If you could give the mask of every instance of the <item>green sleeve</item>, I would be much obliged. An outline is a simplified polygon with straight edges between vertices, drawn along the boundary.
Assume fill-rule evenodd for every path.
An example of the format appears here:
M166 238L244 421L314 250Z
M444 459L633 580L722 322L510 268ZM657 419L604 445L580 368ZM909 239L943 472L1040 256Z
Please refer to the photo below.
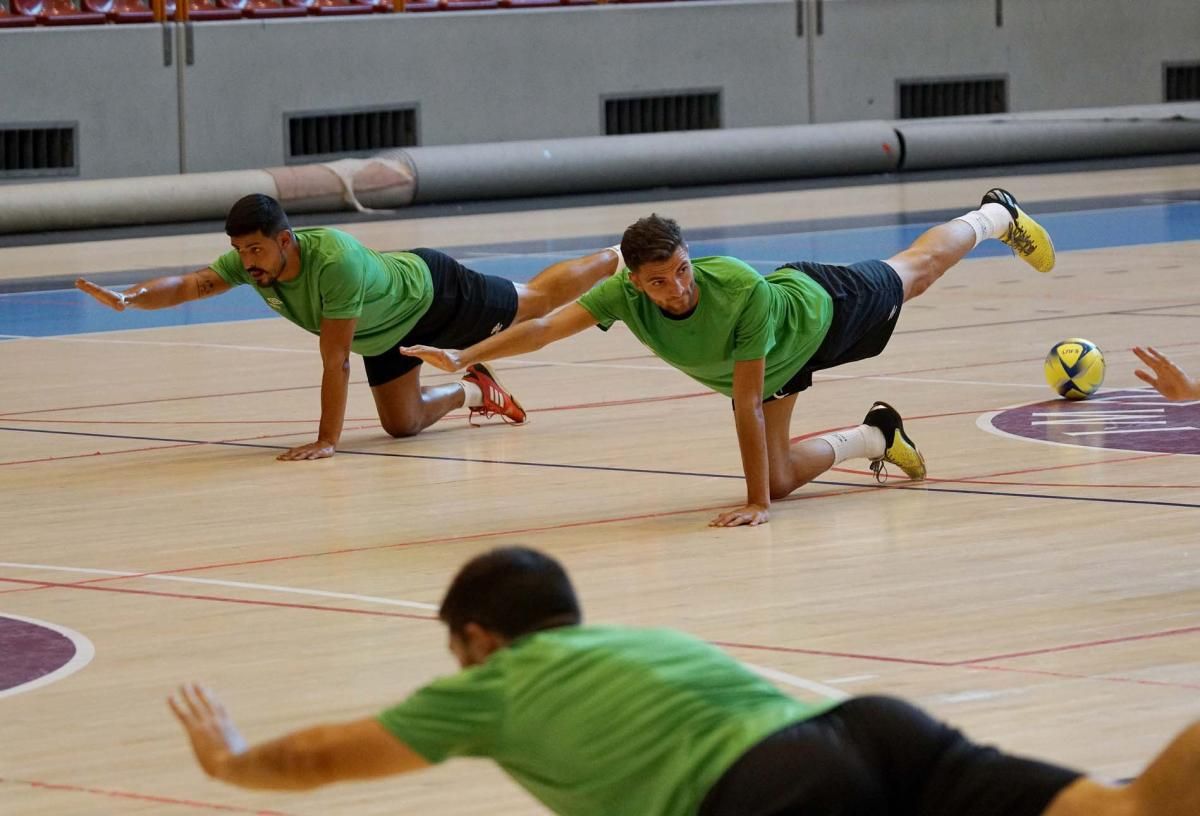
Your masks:
M755 272L757 279L751 284L744 300L744 304L734 329L733 357L735 361L753 360L765 357L771 344L770 298L769 283Z
M321 314L323 318L344 319L361 317L366 288L364 271L360 265L347 260L326 264L320 271Z
M435 681L416 692L404 701L382 712L377 719L385 729L431 763L439 763L452 756L490 756L504 715L504 708L501 679L484 665Z
M210 266L223 280L231 285L236 286L249 283L249 278L241 262L237 251L232 250L218 257Z
M614 322L623 319L624 312L625 290L629 274L627 270L623 270L591 289L578 299L577 303L593 316L601 329L608 330Z

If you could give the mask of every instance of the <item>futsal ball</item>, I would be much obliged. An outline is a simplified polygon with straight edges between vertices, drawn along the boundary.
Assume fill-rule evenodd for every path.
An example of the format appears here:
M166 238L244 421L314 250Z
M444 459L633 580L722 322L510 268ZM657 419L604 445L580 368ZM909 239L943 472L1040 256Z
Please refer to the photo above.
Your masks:
M1073 400L1081 400L1090 397L1098 390L1104 379L1105 364L1102 352L1096 345L1085 339L1073 338L1056 343L1049 352L1045 360L1044 371L1047 382L1058 395Z

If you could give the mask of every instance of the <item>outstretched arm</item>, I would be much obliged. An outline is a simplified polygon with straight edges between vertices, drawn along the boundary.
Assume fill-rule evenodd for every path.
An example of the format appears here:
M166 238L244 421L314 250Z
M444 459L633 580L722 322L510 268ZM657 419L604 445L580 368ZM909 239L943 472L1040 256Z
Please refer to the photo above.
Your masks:
M1167 357L1152 347L1134 347L1132 350L1139 359L1150 368L1149 372L1140 369L1135 371L1136 376L1153 387L1167 399L1176 401L1183 400L1200 399L1200 381L1191 378Z
M207 775L228 783L247 788L283 790L304 790L339 781L371 779L420 769L430 765L425 759L392 735L376 720L371 718L304 729L255 746L248 746L221 701L210 691L192 683L181 688L167 703L185 729L197 760Z
M445 371L454 372L479 362L529 353L556 341L580 332L597 324L596 318L577 303L572 303L547 316L522 322L484 340L464 350L448 350L427 346L400 347L401 353L417 357Z
M746 482L747 499L744 507L724 512L712 521L709 525L728 527L745 525L756 526L769 520L770 495L769 464L766 437L766 427L762 407L762 396L764 384L765 357L752 360L736 361L734 365L733 382L734 411L737 435Z
M333 457L343 428L349 386L351 345L357 320L353 318L342 319L322 318L320 332L320 352L322 359L323 372L321 386L321 415L317 441L290 449L276 458L282 460L307 460Z
M156 278L136 284L120 292L106 288L82 278L76 280L75 286L104 305L117 311L123 311L128 308L153 309L164 308L226 292L232 287L210 267L187 274Z

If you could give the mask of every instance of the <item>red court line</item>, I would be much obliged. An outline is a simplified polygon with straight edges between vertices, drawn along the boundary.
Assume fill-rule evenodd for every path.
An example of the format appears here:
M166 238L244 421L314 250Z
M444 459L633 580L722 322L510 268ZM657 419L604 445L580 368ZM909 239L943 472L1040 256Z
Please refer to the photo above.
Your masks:
M1200 485L1124 484L1077 482L1041 483L1037 482L992 480L993 476L1007 476L1110 464L1173 456L1176 454L1155 452L1087 462L1021 469L958 479L929 477L924 480L929 483L966 484L981 484L1012 487L1050 487L1054 488L1071 487L1133 489L1195 489ZM862 476L872 476L871 472L852 468L832 467L831 471Z
M15 460L0 462L0 466L41 463L119 454L151 451L163 449L189 447L204 443L192 443L167 443L160 445L110 451L105 452L95 451L87 453L38 458L25 460Z
M1192 626L1168 630L1117 637L1018 652L988 656L955 662L948 665L970 665L976 663L992 662L1053 653L1058 653L1107 645L1148 640L1187 634L1200 633L1200 626Z
M249 395L253 395L319 388L319 384L314 385L282 387L266 389L181 396L177 397L165 397L141 400L40 409L0 413L0 418L64 411L84 410L96 408L115 407L155 404L168 402L181 401ZM366 381L351 381L351 384L361 384Z
M68 419L29 419L18 417L9 417L5 421L22 423L56 425L163 425L167 426L186 425L259 425L302 424L317 425L319 420L314 418L286 420L282 419L234 420L125 420L103 419L74 420ZM530 408L531 413L574 410L678 400L715 395L712 391L678 394L572 404L568 405ZM377 417L350 417L345 422L377 422ZM451 419L466 418L467 414L451 413L446 415L439 421ZM369 425L363 428L375 427Z
M972 661L960 661L952 662L893 657L846 652L716 641L712 644L725 648L835 657L877 662L948 669L957 668L1054 677L1064 679L1072 679L1173 688L1200 689L1200 685L1194 684L1124 677L1116 675L1093 675L1030 669L1015 667L976 664ZM1042 650L1050 653L1056 649Z
M254 816L288 816L288 814L273 810L251 809L235 806L120 790L98 788L59 783L52 783L34 780L0 778L0 783L22 785L37 789L83 793L108 797L182 806L199 809L244 814L254 814Z
M218 596L163 592L116 587L94 586L84 582L73 583L18 579L0 576L0 582L14 583L53 588L76 589L169 598L210 601L246 605L334 612L423 620L437 620L436 616L365 609L359 609L308 604L242 599ZM133 578L138 576L121 576L127 578Z
M399 549L428 544L443 544L505 536L514 536L596 525L602 525L720 510L732 506L728 504L716 505L661 512L562 523L553 525L440 537L390 544L364 546L312 553L302 553L231 562L224 562L165 570L87 579L75 582L62 582L49 585L65 587L84 586L115 581L130 580L156 575L171 575L231 567L248 566L336 555L352 554L385 549ZM880 489L875 485L865 487L822 492L790 497L775 503L834 497ZM26 581L27 583L42 584L47 582Z
M945 661L928 660L909 658L902 658L846 652L754 644L720 641L711 641L714 645L726 648L732 648L783 653L787 653L855 659L876 662L883 662L936 667L952 667L956 664Z
M1095 680L1116 683L1175 688L1195 689L1200 690L1200 684L1194 684L1169 681L1162 681L1140 678L1132 678L1113 675L1082 675L1060 672L1000 666L994 666L973 664L965 667L974 670L979 670L1045 676L1066 679L1072 679Z

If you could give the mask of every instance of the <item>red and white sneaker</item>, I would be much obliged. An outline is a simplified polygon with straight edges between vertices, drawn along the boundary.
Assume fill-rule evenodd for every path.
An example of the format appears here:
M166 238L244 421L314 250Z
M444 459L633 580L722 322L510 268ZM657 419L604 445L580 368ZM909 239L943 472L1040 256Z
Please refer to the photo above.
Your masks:
M478 387L482 395L482 406L470 407L469 423L476 426L475 418L478 413L486 419L498 415L510 424L521 425L527 421L527 414L520 404L502 384L490 367L482 362L469 366L462 380L472 383Z

